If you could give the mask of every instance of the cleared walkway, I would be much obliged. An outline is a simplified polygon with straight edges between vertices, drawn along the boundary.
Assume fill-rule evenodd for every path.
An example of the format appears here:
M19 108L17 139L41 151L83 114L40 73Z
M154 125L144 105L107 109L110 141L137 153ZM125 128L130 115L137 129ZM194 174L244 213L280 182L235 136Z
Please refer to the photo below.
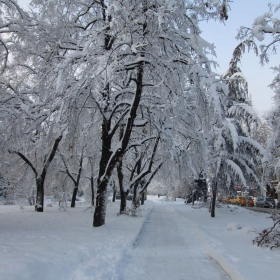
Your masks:
M123 280L146 280L151 279L155 280L159 279L166 280L170 279L174 280L187 279L194 280L198 279L219 280L226 280L230 279L228 276L215 261L211 259L202 252L199 242L192 232L193 230L184 217L177 213L172 206L166 206L156 205L148 217L138 238L136 241L132 250L126 254L121 265L123 274L118 277Z

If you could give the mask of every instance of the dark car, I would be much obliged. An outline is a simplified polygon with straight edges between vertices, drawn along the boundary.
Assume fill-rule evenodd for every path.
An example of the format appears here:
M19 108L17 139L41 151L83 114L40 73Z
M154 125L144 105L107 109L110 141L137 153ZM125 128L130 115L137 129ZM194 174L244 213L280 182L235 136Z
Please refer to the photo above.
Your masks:
M278 200L277 205L276 204L277 209L280 209L280 200Z
M256 201L256 205L257 207L261 207L266 208L264 207L271 208L269 207L275 208L275 202L273 198L267 197L258 197Z

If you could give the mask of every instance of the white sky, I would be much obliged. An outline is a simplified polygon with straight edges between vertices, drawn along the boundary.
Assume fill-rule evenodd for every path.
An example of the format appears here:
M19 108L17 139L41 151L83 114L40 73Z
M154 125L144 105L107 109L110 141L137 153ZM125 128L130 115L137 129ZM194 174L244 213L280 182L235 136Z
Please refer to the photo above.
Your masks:
M229 12L229 19L227 20L225 25L219 22L210 21L210 22L201 24L201 28L203 31L202 37L216 46L217 58L213 58L219 63L220 68L216 69L217 73L222 73L227 70L229 62L231 58L233 50L237 46L238 42L235 37L240 26L252 27L251 26L255 18L268 11L267 2L280 4L280 0L235 0L231 5L231 9ZM254 55L253 52L247 53L247 52L243 55L241 68L249 84L249 93L252 97L253 106L256 111L261 114L269 110L273 107L273 102L272 98L274 94L272 90L267 86L272 82L274 75L270 67L277 65L279 65L279 55L271 56L271 64L263 67L260 66L259 62L259 58ZM26 7L31 0L18 0L18 3L22 6Z

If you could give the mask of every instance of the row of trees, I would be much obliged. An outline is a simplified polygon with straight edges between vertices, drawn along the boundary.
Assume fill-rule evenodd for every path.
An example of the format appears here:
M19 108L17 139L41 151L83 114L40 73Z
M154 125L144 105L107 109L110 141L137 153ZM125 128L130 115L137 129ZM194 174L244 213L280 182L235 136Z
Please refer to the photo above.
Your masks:
M95 200L94 226L100 226L105 223L107 195L110 186L118 185L121 197L120 214L125 211L127 190L133 193L132 208L138 208L140 196L157 174L169 179L171 183L191 181L202 170L208 173L213 184L231 188L238 182L245 184L253 178L260 185L255 169L263 149L252 137L257 119L247 101L248 93L247 84L238 65L245 47L257 49L252 40L245 40L235 49L228 72L219 78L212 70L213 62L208 59L207 54L214 51L213 46L201 39L199 25L200 20L227 20L228 0L215 1L182 0L178 1L91 0L75 1L69 0L47 1L35 0L31 1L32 12L25 12L13 0L1 0L0 31L1 78L0 83L0 124L1 152L4 159L1 164L1 173L14 184L31 184L32 178L36 183L36 211L43 211L45 180L63 186L72 181L73 192L71 206L75 207L75 199L81 182L91 186L91 201ZM94 184L98 192L94 198Z

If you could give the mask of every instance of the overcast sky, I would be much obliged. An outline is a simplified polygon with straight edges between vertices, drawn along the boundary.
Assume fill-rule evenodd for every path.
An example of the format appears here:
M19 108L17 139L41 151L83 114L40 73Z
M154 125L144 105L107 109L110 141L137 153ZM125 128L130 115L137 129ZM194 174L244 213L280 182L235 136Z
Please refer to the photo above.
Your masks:
M229 18L225 24L218 22L211 21L207 23L202 23L201 28L203 31L202 37L216 46L217 57L215 59L221 67L215 70L219 73L222 73L226 71L234 49L239 42L235 38L238 29L241 26L251 27L254 19L268 11L267 2L280 4L280 0L234 0L231 4L231 9L229 12ZM273 102L272 98L274 94L272 90L268 86L272 81L274 75L270 67L277 65L279 65L279 54L271 56L270 64L263 67L259 65L259 59L253 52L249 53L246 52L242 57L241 66L243 73L247 79L249 84L249 95L251 95L254 109L261 114L269 110L273 107ZM31 0L18 0L18 3L22 6L26 7Z

